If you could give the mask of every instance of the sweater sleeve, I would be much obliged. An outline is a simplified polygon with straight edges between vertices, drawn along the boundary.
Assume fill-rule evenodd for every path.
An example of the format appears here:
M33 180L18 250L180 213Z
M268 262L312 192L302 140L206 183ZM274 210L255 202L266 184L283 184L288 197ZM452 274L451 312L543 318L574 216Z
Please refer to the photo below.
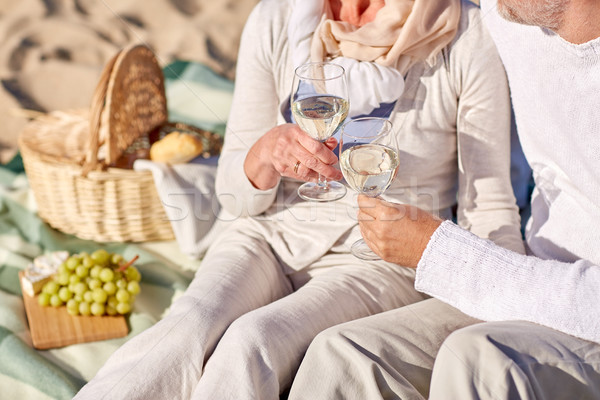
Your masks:
M460 228L447 220L434 233L418 265L415 284L416 289L441 300L476 318L488 321L523 320L540 324L580 338L600 343L600 267L583 259L570 264L553 260L544 260L511 252Z
M463 13L469 13L469 25L457 39L452 49L450 59L450 69L458 96L457 127L458 176L457 221L460 226L483 238L489 239L501 246L520 253L525 253L520 228L520 219L510 180L510 104L508 84L503 66L491 37L481 23L479 9L474 6L463 6Z
M264 133L277 124L278 97L271 64L273 35L271 21L271 14L261 1L252 11L243 30L238 57L234 93L225 136L225 143L220 157L216 180L216 190L219 201L225 210L236 217L259 214L266 210L275 199L277 187L264 191L255 188L246 176L244 169L244 162L250 148Z

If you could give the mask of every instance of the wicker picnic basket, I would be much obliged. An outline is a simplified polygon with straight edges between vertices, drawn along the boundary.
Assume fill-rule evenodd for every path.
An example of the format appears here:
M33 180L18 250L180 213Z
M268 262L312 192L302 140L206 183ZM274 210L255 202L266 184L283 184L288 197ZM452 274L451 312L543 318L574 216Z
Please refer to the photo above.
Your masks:
M39 216L51 226L63 232L100 242L136 242L174 239L173 231L157 192L151 172L118 167L139 155L143 158L149 147L148 134L167 122L166 98L162 71L152 51L144 45L133 45L122 50L105 66L93 97L90 110L77 110L65 112L54 112L40 117L27 124L19 137L19 145L28 179L36 200Z

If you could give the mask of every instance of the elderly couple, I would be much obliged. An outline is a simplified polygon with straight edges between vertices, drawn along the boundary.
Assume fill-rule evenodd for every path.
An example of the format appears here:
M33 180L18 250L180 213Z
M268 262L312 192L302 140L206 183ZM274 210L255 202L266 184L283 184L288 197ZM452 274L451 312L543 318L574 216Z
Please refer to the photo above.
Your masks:
M217 178L217 191L225 213L237 216L207 252L194 280L163 320L123 345L76 398L203 399L211 400L276 399L283 393L290 399L599 399L600 391L600 112L600 3L583 0L481 0L481 7L461 0L261 0L248 19L241 41L234 98ZM335 203L312 203L294 197L301 181L315 181L318 174L339 180L335 138L323 143L314 142L289 119L289 94L295 66L326 58L345 67L350 85L350 116L379 115L393 122L402 164L385 200L348 195ZM534 174L535 186L523 244L510 173L511 100L521 145ZM350 254L348 247L361 235L383 261L361 261ZM454 207L456 223L450 221Z

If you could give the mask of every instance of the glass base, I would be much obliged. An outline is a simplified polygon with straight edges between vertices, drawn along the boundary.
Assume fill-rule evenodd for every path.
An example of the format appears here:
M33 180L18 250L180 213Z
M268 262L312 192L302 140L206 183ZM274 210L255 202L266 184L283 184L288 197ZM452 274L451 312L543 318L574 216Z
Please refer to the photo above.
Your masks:
M351 247L351 253L356 257L363 260L381 260L381 258L371 250L363 239L358 239Z
M305 183L298 188L298 194L302 199L310 201L316 201L323 202L334 201L344 197L347 191L346 187L342 184L336 181L327 182L326 186L322 186L316 183L310 182Z

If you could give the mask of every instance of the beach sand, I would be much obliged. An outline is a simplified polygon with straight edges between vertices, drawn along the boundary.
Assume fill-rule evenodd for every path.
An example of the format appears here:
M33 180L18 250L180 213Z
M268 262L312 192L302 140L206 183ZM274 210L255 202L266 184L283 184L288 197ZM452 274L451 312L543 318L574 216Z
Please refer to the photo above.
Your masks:
M123 47L133 43L146 43L153 49L162 67L176 59L190 60L204 63L223 76L233 80L240 35L249 13L258 0L0 0L0 157L1 164L9 161L17 151L16 143L18 135L34 111L41 112L88 108L101 71L106 62Z

